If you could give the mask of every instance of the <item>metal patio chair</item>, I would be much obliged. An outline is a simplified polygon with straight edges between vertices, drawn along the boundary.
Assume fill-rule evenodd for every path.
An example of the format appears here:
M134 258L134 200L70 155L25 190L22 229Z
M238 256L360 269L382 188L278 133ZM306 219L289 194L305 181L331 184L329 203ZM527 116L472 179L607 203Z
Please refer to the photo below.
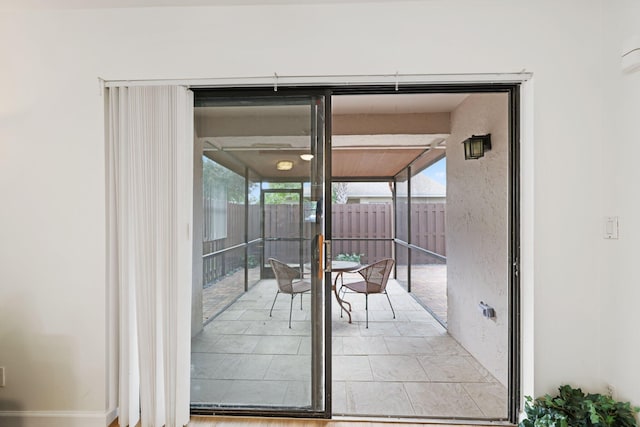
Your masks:
M368 298L369 294L385 294L389 303L395 320L395 313L386 289L387 282L394 264L394 259L387 258L348 272L350 273L359 273L364 280L356 282L342 284L340 289L344 294L349 291L355 293L365 294L366 328L368 328Z
M269 262L274 272L278 286L278 289L270 311L270 317L272 316L272 312L279 294L282 293L291 295L289 322L289 328L291 328L292 306L295 295L300 294L301 311L302 309L302 294L311 290L311 283L303 280L293 281L301 276L301 272L274 258L269 258Z

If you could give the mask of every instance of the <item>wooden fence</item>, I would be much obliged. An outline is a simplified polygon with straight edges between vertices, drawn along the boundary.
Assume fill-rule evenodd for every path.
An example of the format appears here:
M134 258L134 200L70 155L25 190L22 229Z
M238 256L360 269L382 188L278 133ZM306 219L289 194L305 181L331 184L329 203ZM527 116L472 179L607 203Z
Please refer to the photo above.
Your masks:
M363 254L361 262L370 263L393 255L393 209L390 203L375 204L332 204L332 248L334 258L339 254ZM300 258L300 227L300 213L298 205L265 205L264 222L266 241L253 245L249 248L250 264L262 264L262 248L264 244L264 258L275 257L286 262L296 263ZM445 213L446 205L442 203L416 203L411 206L411 234L410 243L446 257L445 234ZM227 213L227 229L225 238L203 242L203 254L209 254L244 243L245 206L241 204L229 203ZM204 258L204 283L209 283L244 267L244 246ZM260 232L261 214L258 205L250 205L248 210L249 218L249 241L262 237ZM303 222L303 235L306 239L302 246L304 260L308 260L310 244L312 223ZM400 230L407 230L406 212L403 219L398 218ZM209 213L205 202L205 218L211 218ZM208 224L205 219L205 233ZM277 237L284 240L272 240Z
M361 263L370 263L385 258L392 257L393 237L393 223L392 206L389 202L384 204L332 204L332 249L334 258L339 254L355 254L362 255Z
M415 203L411 205L411 239L410 243L421 248L423 248L446 257L445 230L445 224L446 204L442 203Z

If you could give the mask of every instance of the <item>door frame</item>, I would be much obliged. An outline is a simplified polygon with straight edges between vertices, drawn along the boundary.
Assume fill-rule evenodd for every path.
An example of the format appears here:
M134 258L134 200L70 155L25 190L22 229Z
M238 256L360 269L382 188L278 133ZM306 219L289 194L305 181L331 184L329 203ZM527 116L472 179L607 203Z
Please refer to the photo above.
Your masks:
M293 96L297 95L325 97L325 118L324 122L325 140L324 153L327 173L324 178L325 184L325 201L331 201L331 96L337 95L453 93L508 93L509 153L508 157L509 171L508 203L509 217L509 252L507 261L509 274L508 292L509 306L509 330L508 385L508 422L516 423L521 409L522 362L521 281L521 197L521 152L520 148L521 128L521 85L527 81L530 76L524 74L517 79L507 79L500 81L499 74L496 79L491 81L472 81L457 83L415 83L398 85L398 83L347 84L328 83L324 85L297 85L255 86L239 84L231 88L223 83L217 88L215 84L191 88L196 92L210 92L219 96ZM331 375L332 371L331 358L331 283L330 272L325 272L325 352L325 410L321 412L229 410L214 410L213 414L331 418ZM325 215L325 239L331 241L331 215ZM213 412L192 411L192 414L211 414ZM530 201L532 194L526 198Z

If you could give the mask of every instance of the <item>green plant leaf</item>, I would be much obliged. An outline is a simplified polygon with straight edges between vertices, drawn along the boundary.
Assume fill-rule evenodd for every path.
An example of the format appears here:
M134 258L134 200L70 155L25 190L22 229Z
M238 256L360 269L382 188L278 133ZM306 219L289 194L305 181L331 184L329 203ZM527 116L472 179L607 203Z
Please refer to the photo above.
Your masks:
M607 395L597 394L586 394L579 388L573 388L568 385L561 385L558 390L558 395L552 396L547 394L534 400L529 395L525 399L525 409L526 419L520 422L519 427L638 427L635 415L640 412L640 408L633 406L628 402L619 402Z

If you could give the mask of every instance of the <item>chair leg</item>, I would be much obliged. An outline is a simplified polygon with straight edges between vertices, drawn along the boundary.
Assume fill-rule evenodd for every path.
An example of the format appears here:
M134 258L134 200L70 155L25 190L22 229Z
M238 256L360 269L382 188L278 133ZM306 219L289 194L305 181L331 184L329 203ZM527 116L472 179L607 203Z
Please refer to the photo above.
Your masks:
M365 303L366 321L366 327L368 330L368 295L369 294L365 293Z
M278 289L272 305L270 312L270 317L272 317L272 311L275 305L275 303L279 294L279 290Z
M290 310L289 323L289 328L291 328L292 309L293 301L295 294L291 294Z
M387 298L389 303L392 310L394 320L396 317L395 312L391 303L390 299L386 290L384 292Z
M303 293L300 293L300 309L303 310Z

